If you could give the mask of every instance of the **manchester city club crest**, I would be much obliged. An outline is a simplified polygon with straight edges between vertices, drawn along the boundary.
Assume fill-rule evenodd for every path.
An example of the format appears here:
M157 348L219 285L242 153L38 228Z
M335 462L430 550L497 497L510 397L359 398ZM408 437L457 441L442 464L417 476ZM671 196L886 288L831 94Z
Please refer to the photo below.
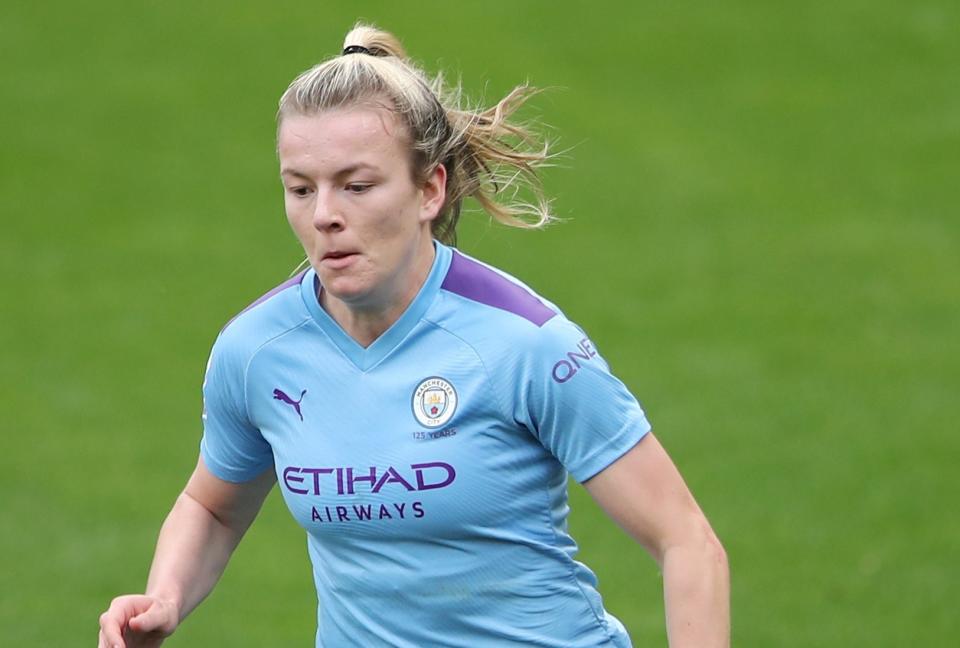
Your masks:
M447 423L453 416L456 410L458 402L457 393L453 386L446 379L439 377L432 377L422 380L414 391L412 402L413 413L418 422L426 428L437 428Z

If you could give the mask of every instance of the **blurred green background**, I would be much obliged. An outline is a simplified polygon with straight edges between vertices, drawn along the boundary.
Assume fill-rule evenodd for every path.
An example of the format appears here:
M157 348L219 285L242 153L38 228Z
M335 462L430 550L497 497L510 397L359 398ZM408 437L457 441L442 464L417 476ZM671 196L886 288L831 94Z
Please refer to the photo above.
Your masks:
M541 233L508 232L475 213L465 222L460 247L521 277L583 325L619 375L633 388L729 551L732 574L735 646L948 646L960 630L960 519L956 507L960 440L960 5L953 1L679 2L296 3L292 2L14 2L0 7L0 264L3 298L0 332L0 488L0 643L6 646L93 646L99 613L115 594L142 590L158 527L197 459L201 377L214 335L235 312L285 278L301 257L284 218L274 152L275 101L295 74L335 52L355 18L365 18L395 32L428 70L459 74L471 97L492 102L522 80L552 88L527 115L547 122L568 156L546 178L563 223ZM312 646L315 601L303 537L274 492L214 594L169 642L170 646ZM574 487L572 527L611 611L624 620L637 646L665 645L659 576L655 564Z

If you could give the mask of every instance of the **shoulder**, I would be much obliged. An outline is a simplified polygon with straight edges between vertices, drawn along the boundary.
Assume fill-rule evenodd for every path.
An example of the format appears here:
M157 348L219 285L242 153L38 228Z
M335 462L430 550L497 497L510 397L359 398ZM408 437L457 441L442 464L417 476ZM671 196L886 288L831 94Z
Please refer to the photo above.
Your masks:
M227 322L219 334L214 346L214 355L220 353L231 356L250 356L265 344L289 331L298 327L311 318L301 298L301 283L307 273L303 272L279 284L255 300Z
M512 275L454 249L448 270L440 287L440 307L432 313L434 323L472 345L481 356L508 357L515 360L532 355L544 355L551 356L584 337L580 328L568 320L559 308Z
M558 309L547 302L526 285L511 275L479 261L458 251L453 251L449 268L441 286L441 290L474 305L482 311L484 307L500 311L507 321L518 318L538 328L559 314Z

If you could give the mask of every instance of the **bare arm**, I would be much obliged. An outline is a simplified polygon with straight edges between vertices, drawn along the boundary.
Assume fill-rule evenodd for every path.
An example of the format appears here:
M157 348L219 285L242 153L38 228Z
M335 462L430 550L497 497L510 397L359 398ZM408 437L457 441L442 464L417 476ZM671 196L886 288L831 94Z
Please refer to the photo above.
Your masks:
M101 617L100 648L158 646L197 605L208 595L222 574L232 553L259 511L266 496L275 482L274 471L268 470L250 482L234 483L221 480L210 473L201 459L161 528L145 594L121 596L113 600L110 607Z
M650 433L622 457L584 484L592 496L608 514L654 557L663 572L667 631L671 648L727 648L730 644L729 571L725 551L670 458L657 439Z

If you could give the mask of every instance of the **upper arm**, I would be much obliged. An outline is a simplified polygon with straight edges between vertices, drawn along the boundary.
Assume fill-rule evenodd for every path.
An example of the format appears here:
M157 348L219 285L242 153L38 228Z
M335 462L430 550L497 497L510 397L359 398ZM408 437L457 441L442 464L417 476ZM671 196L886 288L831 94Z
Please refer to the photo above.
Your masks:
M184 495L191 498L210 512L220 523L237 531L241 534L249 527L259 511L267 495L277 480L272 466L252 479L242 482L230 482L219 478L210 472L201 456L184 490Z
M612 464L584 483L585 488L603 509L630 535L641 544L660 562L668 548L686 543L715 539L709 524L677 469L652 431L638 442L634 447Z
M248 482L258 477L273 464L272 448L264 438L254 421L250 420L246 399L246 367L249 359L247 347L234 331L228 328L218 337L211 352L203 385L203 423L204 431L200 446L202 462L208 471L222 480L233 482Z
M515 382L503 381L503 390L512 387L515 391L503 396L512 403L514 420L529 429L543 446L556 457L577 481L584 482L609 465L635 445L650 428L643 409L630 391L612 372L583 330L559 315L549 321L514 352L514 366L509 367Z

